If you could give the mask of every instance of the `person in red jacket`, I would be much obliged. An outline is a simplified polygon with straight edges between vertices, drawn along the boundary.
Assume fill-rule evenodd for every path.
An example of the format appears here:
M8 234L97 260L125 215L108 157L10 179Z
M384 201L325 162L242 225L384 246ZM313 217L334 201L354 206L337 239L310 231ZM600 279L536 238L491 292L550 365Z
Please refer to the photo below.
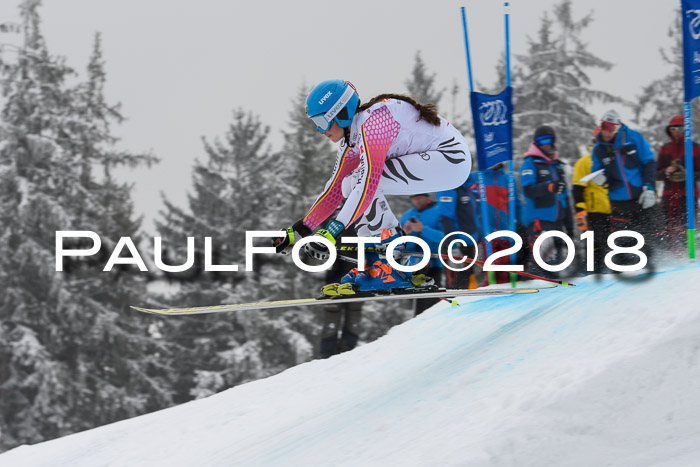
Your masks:
M661 147L658 158L656 179L664 182L664 188L661 200L661 208L665 215L666 229L675 251L682 251L687 229L686 184L686 179L689 175L685 168L684 121L683 115L677 115L672 117L666 129L670 142ZM696 182L700 173L700 145L693 142L693 177ZM698 196L697 186L695 186L695 196Z

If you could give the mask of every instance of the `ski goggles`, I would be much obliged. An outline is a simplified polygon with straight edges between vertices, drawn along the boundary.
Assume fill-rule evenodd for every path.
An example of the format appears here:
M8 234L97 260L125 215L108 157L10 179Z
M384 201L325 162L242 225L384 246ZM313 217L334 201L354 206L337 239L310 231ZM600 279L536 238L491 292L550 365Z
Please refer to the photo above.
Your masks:
M328 131L333 121L328 121L326 118L326 114L319 114L319 115L308 117L317 125L317 131L324 133Z
M320 114L308 117L317 125L317 131L324 133L328 131L334 119L347 104L353 96L354 92L353 86L348 86L336 103L324 114Z
M535 142L538 146L551 145L552 145L554 141L554 137L551 135L543 135L536 138L535 137Z
M605 121L601 122L601 130L603 131L612 132L617 131L615 130L621 126L622 125L614 123Z

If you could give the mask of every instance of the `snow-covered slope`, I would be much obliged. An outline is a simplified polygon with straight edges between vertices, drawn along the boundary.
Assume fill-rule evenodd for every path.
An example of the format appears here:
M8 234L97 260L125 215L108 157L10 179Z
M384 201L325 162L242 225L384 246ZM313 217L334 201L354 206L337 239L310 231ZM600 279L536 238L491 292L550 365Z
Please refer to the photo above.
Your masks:
M700 296L695 285L700 281L700 267L693 264L661 272L646 280L622 281L612 276L580 278L575 288L558 288L531 295L462 300L459 308L441 304L396 328L380 340L328 360L310 362L273 377L243 385L199 401L34 446L24 446L0 455L0 466L161 466L304 465L409 466L442 465L487 466L700 466Z

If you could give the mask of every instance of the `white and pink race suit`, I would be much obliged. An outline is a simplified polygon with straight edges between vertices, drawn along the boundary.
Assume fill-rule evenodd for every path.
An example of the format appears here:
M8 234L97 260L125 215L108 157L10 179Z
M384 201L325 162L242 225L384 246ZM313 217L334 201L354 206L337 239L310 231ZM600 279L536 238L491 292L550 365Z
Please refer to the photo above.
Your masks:
M385 229L395 228L399 224L384 195L408 195L453 189L462 185L469 175L471 167L471 157L466 141L457 129L440 116L440 126L435 126L422 120L418 121L419 111L410 103L396 99L386 99L356 114L350 128L349 146L341 139L333 172L323 191L304 218L303 223L313 231L332 215L343 199L347 198L336 219L347 227L356 222L355 228L359 236L378 235Z
M422 120L418 121L419 111L410 103L396 99L386 99L357 114L350 127L350 145L341 139L333 172L324 189L304 218L304 224L313 231L332 215L343 199L347 199L336 219L348 228L356 221L355 229L360 236L379 235L383 230L397 227L399 223L384 195L409 195L447 190L459 187L466 181L471 169L471 155L462 134L445 119L440 116L440 126L435 126Z

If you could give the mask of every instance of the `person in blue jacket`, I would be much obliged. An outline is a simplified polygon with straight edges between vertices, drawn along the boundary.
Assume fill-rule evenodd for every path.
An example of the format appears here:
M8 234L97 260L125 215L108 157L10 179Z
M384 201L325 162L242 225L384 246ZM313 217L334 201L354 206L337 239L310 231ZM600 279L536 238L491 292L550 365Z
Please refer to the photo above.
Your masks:
M621 122L620 115L614 110L609 110L601 117L601 130L596 138L592 153L592 164L591 173L602 170L602 172L592 180L599 185L608 184L608 193L611 204L611 223L614 231L630 229L640 233L645 237L646 254L652 253L647 247L653 236L661 236L663 227L658 226L657 209L653 209L657 200L655 189L656 166L655 157L649 144L640 133L631 129ZM619 246L631 246L637 243L635 239L618 239ZM636 262L637 260L630 256L629 261ZM618 262L622 264L625 260L623 256Z
M521 183L525 201L525 206L522 213L522 220L527 229L529 243L531 248L535 241L543 232L555 230L573 233L573 217L569 200L568 188L565 179L564 163L559 160L559 155L556 149L556 135L552 127L544 125L536 129L531 146L525 154L523 163L520 170ZM539 251L545 262L557 264L561 256L563 243L553 239L544 243ZM532 260L530 268L540 271Z
M471 235L476 242L480 242L478 206L478 187L475 172L472 172L466 182L456 189L437 192L438 205L440 212L440 219L442 230L445 236L452 232L459 231ZM445 271L447 280L447 287L457 289L478 288L473 267L463 271L452 271L448 267ZM460 246L453 251L453 256L465 256L473 259L476 253L476 245L468 237L454 236L448 239L447 243L456 238L463 240L467 246ZM462 268L464 264L454 264L458 268ZM447 254L446 250L440 253Z
M440 211L437 204L426 193L411 195L411 201L414 207L405 212L400 221L405 234L419 237L427 243L430 248L431 253L437 253L440 242L443 237L440 218ZM421 272L433 278L439 288L442 284L442 274L443 266L439 259L432 258L428 270ZM416 316L440 299L416 299L414 303L414 312ZM417 245L409 242L407 246L407 250L421 251Z

